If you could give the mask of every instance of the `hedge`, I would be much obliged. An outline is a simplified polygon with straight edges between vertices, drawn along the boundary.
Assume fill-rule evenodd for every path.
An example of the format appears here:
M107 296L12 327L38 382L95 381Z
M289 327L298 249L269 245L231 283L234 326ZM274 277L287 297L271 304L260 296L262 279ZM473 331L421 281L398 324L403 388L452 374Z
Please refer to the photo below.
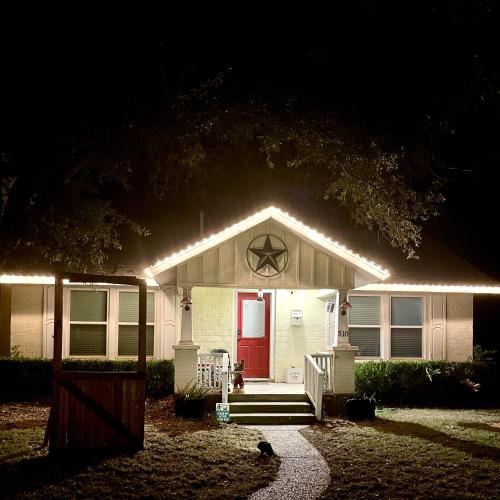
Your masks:
M51 359L15 357L0 357L0 401L20 401L51 396L52 387L52 363ZM173 393L174 383L174 365L172 360L149 360L146 367L146 397L159 398ZM63 361L63 369L74 371L80 370L89 371L130 371L135 369L136 365L134 361L115 360L67 359Z
M500 380L500 371L497 363L477 362L455 362L433 361L411 362L379 361L356 363L355 379L356 383L356 395L360 397L365 396L369 397L374 396L378 406L439 407L455 408L500 407L500 392L498 388Z

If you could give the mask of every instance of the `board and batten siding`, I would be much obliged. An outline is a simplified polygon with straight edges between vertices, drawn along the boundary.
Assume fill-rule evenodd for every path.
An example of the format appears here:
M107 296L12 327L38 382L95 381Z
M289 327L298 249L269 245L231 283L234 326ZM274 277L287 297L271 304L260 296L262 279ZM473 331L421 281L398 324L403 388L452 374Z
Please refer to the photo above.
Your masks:
M156 281L163 285L174 285L190 287L197 286L241 287L274 289L283 288L317 289L322 288L354 288L354 269L316 247L288 230L276 221L270 220L256 226L186 262L155 276ZM262 234L272 234L282 239L287 246L288 254L288 263L283 272L274 277L267 278L261 277L252 272L247 262L247 249L253 238Z
M43 351L42 347L43 343L43 303L44 289L42 285L16 285L12 286L11 307L11 349L24 356L33 357L38 357L42 356Z
M465 361L469 360L473 352L473 294L447 294L446 307L446 339L447 361Z

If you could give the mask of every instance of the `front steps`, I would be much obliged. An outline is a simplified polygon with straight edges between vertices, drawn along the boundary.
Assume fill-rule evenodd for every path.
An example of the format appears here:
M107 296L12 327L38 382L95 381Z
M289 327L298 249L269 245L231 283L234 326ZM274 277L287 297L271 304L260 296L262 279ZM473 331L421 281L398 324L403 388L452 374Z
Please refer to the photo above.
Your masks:
M308 398L305 394L230 394L229 397L231 421L240 424L284 425L289 425L310 424L316 421L313 410Z

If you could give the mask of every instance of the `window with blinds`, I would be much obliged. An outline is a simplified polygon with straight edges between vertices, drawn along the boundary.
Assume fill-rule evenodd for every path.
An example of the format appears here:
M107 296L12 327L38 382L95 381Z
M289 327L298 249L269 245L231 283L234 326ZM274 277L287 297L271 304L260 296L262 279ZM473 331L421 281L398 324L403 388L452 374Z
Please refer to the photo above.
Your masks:
M399 357L422 358L422 326L423 322L422 297L391 297L391 357Z
M359 348L359 356L369 356L376 357L380 356L380 297L376 296L350 296L349 301L353 308L348 311L349 335L349 340L350 344Z
M119 292L119 299L118 338L118 355L123 356L133 356L138 354L138 333L139 311L139 294L136 292ZM155 311L155 293L147 293L146 334L146 354L150 356L154 355L154 333Z
M107 291L101 291L71 290L70 299L70 347L69 352L71 356L102 356L106 355L107 322Z

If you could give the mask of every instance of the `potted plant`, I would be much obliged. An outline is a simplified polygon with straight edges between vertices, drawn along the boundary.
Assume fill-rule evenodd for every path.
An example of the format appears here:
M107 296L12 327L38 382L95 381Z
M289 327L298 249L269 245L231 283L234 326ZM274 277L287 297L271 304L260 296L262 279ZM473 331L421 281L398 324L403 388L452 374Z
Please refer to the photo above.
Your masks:
M183 388L179 388L175 395L175 405L174 407L175 415L186 418L202 418L205 414L205 397L208 391L208 389L201 386L196 382L189 383Z

